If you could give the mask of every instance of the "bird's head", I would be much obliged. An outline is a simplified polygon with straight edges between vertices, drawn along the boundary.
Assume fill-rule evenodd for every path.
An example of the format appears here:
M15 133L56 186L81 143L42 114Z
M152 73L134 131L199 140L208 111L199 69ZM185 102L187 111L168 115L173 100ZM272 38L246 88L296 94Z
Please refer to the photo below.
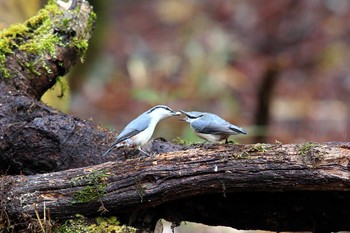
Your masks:
M147 111L148 115L153 119L157 119L160 120L173 116L177 116L182 114L180 112L176 112L172 110L172 109L167 106L163 105L157 105Z
M179 111L187 117L184 118L179 120L185 121L189 123L191 123L196 120L202 117L206 113L193 111L189 112L186 112L182 110Z

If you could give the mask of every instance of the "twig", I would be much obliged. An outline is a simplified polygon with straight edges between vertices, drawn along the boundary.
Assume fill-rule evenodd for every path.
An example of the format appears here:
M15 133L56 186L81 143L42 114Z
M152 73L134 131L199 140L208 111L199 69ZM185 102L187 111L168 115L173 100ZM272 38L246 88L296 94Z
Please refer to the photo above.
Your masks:
M35 202L33 205L36 216L41 227L43 233L45 233L45 230L40 218L39 214L37 210L37 206ZM45 202L44 205L45 207Z

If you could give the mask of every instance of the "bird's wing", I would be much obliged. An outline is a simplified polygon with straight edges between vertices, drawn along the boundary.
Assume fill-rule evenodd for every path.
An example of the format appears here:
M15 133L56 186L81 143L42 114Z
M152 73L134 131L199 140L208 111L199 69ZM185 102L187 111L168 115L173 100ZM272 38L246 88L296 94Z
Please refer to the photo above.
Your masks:
M117 137L115 141L116 145L117 144L125 140L134 136L143 131L149 126L150 122L149 118L146 118L141 115L135 119L128 124L125 128Z
M128 132L123 133L123 131L120 133L113 144L115 145L128 139L134 136L143 131L143 130L134 129L132 130L128 130Z
M232 132L227 126L215 123L216 122L211 122L198 120L194 122L193 121L192 125L195 131L199 132L197 133L210 134L219 134L228 133L232 133Z
M230 129L234 131L238 134L247 134L247 131L244 129L237 126L231 124L229 127Z
M103 155L104 156L108 155L113 148L118 144L132 137L145 130L148 126L150 122L148 121L150 120L143 120L141 119L146 119L140 116L139 117L130 122L122 131L117 137L115 141L114 142Z
M193 122L192 125L195 130L200 133L209 134L237 134L241 133L246 134L246 131L234 125L233 125L226 121L220 118L216 117L208 116L207 118L203 118Z

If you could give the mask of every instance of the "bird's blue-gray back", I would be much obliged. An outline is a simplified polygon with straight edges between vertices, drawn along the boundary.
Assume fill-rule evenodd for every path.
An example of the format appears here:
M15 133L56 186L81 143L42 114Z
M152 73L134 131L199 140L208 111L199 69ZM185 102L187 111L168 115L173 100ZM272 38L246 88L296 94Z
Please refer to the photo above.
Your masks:
M145 113L143 113L128 124L124 129L117 137L115 141L116 142L118 143L123 141L141 132L147 128L150 123L150 119L149 117L145 117L143 116L147 114Z
M233 125L219 117L214 114L208 113L207 113L199 119L193 122L192 126L197 132L207 134L224 134L222 133L232 134L237 131L232 129L232 128L239 129L241 129L240 128Z

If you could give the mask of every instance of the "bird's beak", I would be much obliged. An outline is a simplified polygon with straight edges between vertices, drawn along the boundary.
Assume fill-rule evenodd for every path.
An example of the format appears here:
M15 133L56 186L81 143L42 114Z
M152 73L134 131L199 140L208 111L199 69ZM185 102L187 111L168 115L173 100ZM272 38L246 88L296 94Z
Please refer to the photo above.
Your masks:
M181 112L177 112L173 111L172 115L174 116L178 116L181 115Z
M186 117L184 118L180 118L179 121L186 121L187 118L186 118L188 114L184 111L182 110L180 110L180 113L184 114Z
M181 113L187 116L187 112L186 112L182 110L180 110Z

